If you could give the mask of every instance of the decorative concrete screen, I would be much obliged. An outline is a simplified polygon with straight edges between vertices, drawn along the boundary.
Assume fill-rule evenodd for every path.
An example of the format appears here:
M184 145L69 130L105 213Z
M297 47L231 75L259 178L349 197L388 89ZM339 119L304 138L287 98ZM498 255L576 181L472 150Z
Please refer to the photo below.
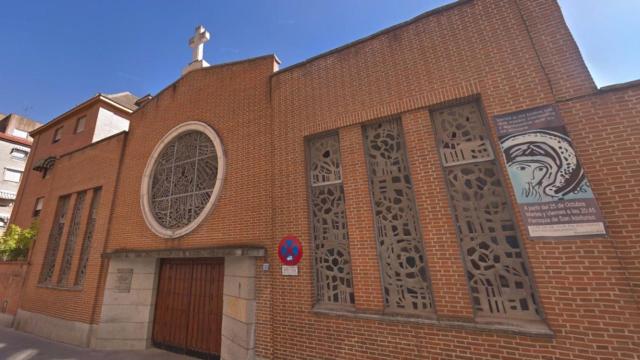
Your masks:
M529 266L518 235L516 224L491 146L485 126L477 102L434 111L430 113L435 125L438 149L440 153L452 208L453 215L460 243L476 316L480 318L537 319L541 318L529 272Z
M159 143L149 159L142 182L142 206L145 219L151 230L160 236L172 238L183 235L194 229L204 218L211 209L221 188L224 166L224 161L221 142L216 133L206 124L198 122L188 122L180 125L169 132Z
M94 188L89 217L87 223L83 242L81 250L79 263L75 283L76 286L82 286L85 278L91 245L95 231L96 220L97 218L98 207L100 203L101 193L101 188Z
M91 243L95 229L96 218L100 198L101 188L94 188L63 196L59 198L53 224L49 236L42 271L38 283L59 288L77 287L81 287L85 276ZM62 260L56 282L53 278L55 273L56 261L59 251L63 245ZM83 238L77 268L73 267L77 247L78 238ZM88 198L92 199L88 215L83 215ZM70 216L69 224L65 232L66 216ZM70 203L74 203L71 211L68 215ZM66 232L66 240L63 244L63 236ZM82 227L86 221L86 227ZM74 279L72 274L76 275Z
M50 231L46 250L39 281L39 283L44 284L50 283L52 279L55 268L55 264L62 237L64 231L67 209L70 199L70 195L66 195L59 198L58 201L53 223Z
M344 191L342 181L339 138L337 134L332 134L311 139L308 143L309 174L311 187L310 192L312 230L312 235L314 246L314 256L316 291L316 295L318 303L349 305L355 304L350 255L348 243L348 232L345 209Z
M405 148L403 130L399 119L393 119L368 125L363 128L371 193L383 287L385 306L388 310L398 312L433 312L433 301L428 276L413 188Z
M86 191L82 191L77 194L70 222L70 227L68 231L67 241L64 248L62 264L59 275L58 281L58 285L62 286L67 282L71 269L73 256L75 249L76 240L80 231L81 217L86 195Z

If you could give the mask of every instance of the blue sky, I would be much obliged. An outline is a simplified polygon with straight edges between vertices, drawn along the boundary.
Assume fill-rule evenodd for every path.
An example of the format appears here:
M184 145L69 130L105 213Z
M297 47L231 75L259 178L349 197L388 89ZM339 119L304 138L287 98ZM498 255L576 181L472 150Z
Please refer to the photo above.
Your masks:
M42 122L46 122L99 92L110 93L128 90L140 96L149 93L154 94L176 79L191 57L187 42L197 24L204 24L213 37L205 48L205 58L211 63L226 62L275 52L286 66L368 35L446 3L451 0L333 0L313 1L291 0L214 0L205 1L131 0L90 1L86 0L30 1L4 2L0 7L2 22L0 33L0 113L19 113ZM563 12L597 84L601 86L640 78L640 22L636 19L640 11L640 0L560 0Z

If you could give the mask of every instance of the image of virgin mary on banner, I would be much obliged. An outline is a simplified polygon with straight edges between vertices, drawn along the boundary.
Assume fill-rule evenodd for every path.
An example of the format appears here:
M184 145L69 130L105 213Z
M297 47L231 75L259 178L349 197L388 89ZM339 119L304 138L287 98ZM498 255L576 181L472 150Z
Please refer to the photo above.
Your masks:
M496 123L502 151L517 201L531 238L548 238L589 237L606 235L603 219L583 168L578 159L571 140L555 106L545 106L494 117Z
M505 137L500 141L511 178L514 184L518 201L522 203L541 202L563 199L592 198L593 196L588 181L572 147L570 139L556 129L556 131L542 130L533 130Z

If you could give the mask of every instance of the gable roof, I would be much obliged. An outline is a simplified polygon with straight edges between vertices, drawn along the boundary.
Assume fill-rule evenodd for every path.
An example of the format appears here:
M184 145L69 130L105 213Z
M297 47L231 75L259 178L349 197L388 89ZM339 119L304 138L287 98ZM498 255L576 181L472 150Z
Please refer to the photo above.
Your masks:
M134 105L139 98L130 92L126 91L122 92L113 94L100 94L125 107L131 110L137 109L137 105Z
M277 64L281 63L280 59L274 54L267 54L259 56L235 61L232 61L224 63L214 64L204 67L192 70L186 73L181 75L178 79L171 83L154 95L152 96L149 94L142 97L143 98L150 98L146 101L141 101L137 107L133 112L141 109L149 103L151 103L150 99L158 99L166 91L177 84L181 81L188 76L192 74L201 72L206 71L210 71L224 67L247 63L258 60L268 59L273 59Z
M99 93L87 100L77 105L50 121L46 124L34 130L29 133L32 137L44 130L50 128L55 125L61 120L80 108L90 105L98 101L102 101L118 108L130 114L137 109L135 102L138 98L130 92L120 92L122 93L108 94Z

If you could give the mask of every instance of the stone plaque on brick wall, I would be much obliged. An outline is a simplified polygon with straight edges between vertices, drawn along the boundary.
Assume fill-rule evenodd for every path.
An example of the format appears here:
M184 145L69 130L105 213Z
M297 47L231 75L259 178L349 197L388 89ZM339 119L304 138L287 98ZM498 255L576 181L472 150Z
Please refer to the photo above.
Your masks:
M298 276L298 266L296 265L292 266L282 265L282 275L287 276Z
M129 268L123 269L117 269L116 283L114 291L121 293L129 293L131 289L132 278L133 274L133 269Z

